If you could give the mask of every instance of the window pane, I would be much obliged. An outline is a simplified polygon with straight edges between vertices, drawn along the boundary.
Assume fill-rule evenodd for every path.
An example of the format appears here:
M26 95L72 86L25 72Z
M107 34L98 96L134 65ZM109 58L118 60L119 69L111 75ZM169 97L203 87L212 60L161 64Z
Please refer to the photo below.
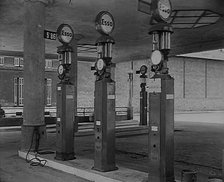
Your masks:
M19 105L22 106L23 104L23 81L24 83L23 78L19 78Z
M17 99L18 89L18 78L14 78L14 103L17 107L18 103L18 99L17 101L18 97Z
M52 91L52 79L47 79L47 105L51 105Z
M14 66L19 66L19 58L14 58Z
M4 65L4 57L0 57L0 65Z
M24 62L23 58L20 58L20 66L24 66Z
M52 68L52 60L47 59L46 61L45 59L45 68Z

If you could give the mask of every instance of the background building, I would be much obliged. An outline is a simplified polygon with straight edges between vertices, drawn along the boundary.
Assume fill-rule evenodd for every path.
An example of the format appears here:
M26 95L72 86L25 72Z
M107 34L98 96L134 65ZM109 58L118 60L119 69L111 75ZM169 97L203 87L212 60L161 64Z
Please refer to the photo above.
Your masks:
M224 95L222 91L224 90L224 62L220 60L185 57L178 56L180 57L171 57L168 63L170 73L175 79L175 110L178 111L211 110L224 110ZM5 107L23 107L23 58L15 56L6 56L2 55L0 58L0 104ZM133 73L133 97L132 102L135 112L139 112L139 104L140 80L139 76L134 73L144 64L148 65L150 71L150 66L148 60L141 60L137 61L133 61L117 63L115 69L116 91L116 107L127 107L129 99L129 89L128 73ZM95 79L94 75L94 71L91 71L91 67L95 63L91 62L82 62L78 62L78 107L93 107L94 97L94 83ZM59 81L57 74L57 69L58 63L57 59L45 59L45 103L46 107L56 107L56 85ZM148 76L150 78L151 71ZM149 88L151 86L147 84Z
M23 78L23 58L19 57L9 56L1 56L0 59L0 86L0 103L4 106L12 107L16 107L23 106L23 87L24 83ZM56 73L58 62L58 61L50 59L47 59L45 63L45 94L46 96L45 101L45 105L48 106L55 106L56 103L55 98L55 94L53 90L56 86L56 84L58 81Z

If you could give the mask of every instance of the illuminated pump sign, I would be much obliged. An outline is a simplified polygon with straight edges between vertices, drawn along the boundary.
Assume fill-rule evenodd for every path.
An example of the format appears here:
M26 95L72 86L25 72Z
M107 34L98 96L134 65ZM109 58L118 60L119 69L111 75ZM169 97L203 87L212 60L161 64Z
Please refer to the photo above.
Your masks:
M99 33L107 35L111 34L113 31L115 24L113 17L109 12L103 11L101 12L97 15L95 22L96 28L96 29Z
M171 3L170 0L153 0L152 3L152 10L154 19L159 22L165 22L163 21L167 22L169 19L171 15L172 11Z
M64 44L69 44L72 40L74 36L74 33L70 25L66 24L62 24L58 27L57 32L57 36L59 41Z

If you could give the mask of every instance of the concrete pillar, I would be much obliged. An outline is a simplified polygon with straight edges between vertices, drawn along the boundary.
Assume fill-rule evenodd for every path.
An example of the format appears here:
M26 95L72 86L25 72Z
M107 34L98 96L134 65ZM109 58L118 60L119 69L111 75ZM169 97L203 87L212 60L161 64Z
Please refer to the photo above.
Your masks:
M47 0L25 0L24 3L24 91L23 89L24 97L23 122L22 129L22 135L21 150L28 150L30 147L33 134L34 128L36 128L40 134L40 147L46 139L46 127L44 117L44 89L45 67L45 42L44 38L45 20L45 7L51 1ZM36 145L34 140L33 145ZM35 139L35 135L33 139Z

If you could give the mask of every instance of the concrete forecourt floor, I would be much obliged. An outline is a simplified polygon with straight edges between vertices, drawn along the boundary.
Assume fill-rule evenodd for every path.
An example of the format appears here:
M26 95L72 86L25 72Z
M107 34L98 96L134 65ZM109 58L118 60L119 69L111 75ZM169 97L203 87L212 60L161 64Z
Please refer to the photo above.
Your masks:
M221 176L222 160L222 151L224 148L224 112L202 112L186 113L175 114L175 175L177 180L180 180L181 171L184 169L189 169L197 171L198 182L206 182L209 176ZM45 166L31 166L23 159L18 156L18 152L21 136L21 131L0 130L0 182L18 182L22 181L47 182L59 182L64 181L68 182L72 181L79 182L90 181L85 179L75 176L69 167L65 169L65 167L61 166L64 170L73 174L67 173ZM108 181L110 181L110 177L117 179L122 178L122 173L129 175L130 179L129 181L140 181L147 178L148 165L148 135L144 132L139 135L134 135L126 133L116 137L116 159L119 170L107 173L105 176L109 176ZM81 135L76 137L74 142L76 155L77 159L73 161L67 161L64 163L68 166L72 166L76 165L77 169L86 167L87 174L82 171L78 171L79 175L83 176L89 180L88 175L96 175L96 179L99 181L104 181L108 177L100 178L101 174L91 170L92 164L93 166L94 140L93 135L89 134L85 135ZM53 129L48 130L48 145L51 150L55 151L55 130ZM42 157L50 159L53 161L54 154ZM81 166L84 162L87 166ZM132 172L135 176L130 177ZM59 164L63 164L61 161ZM130 171L125 171L127 169Z

